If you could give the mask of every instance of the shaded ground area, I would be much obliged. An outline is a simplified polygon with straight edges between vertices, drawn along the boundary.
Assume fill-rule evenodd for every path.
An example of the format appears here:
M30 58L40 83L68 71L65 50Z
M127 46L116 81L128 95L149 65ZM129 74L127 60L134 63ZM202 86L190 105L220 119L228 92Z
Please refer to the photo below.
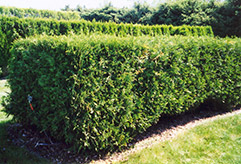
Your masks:
M180 116L168 117L164 117L155 125L151 127L144 133L135 138L136 139L132 144L132 148L125 151L119 153L115 153L112 155L102 160L98 160L97 163L109 163L119 161L127 160L128 156L141 150L146 148L151 147L158 143L163 142L167 140L171 140L179 134L196 126L201 124L205 124L208 121L212 121L219 118L235 115L241 113L241 109L236 108L228 111L215 111L201 110L194 112L189 112L184 114Z
M56 142L52 139L44 132L40 133L36 131L32 128L25 128L20 124L15 124L9 125L8 130L9 137L12 142L19 146L27 148L31 152L39 156L49 159L55 163L110 163L114 161L123 160L127 155L132 153L143 148L150 146L157 142L163 141L172 138L178 131L190 128L195 125L196 122L200 120L205 120L216 116L221 114L223 115L230 112L241 111L237 108L230 110L210 110L210 106L202 105L200 108L194 111L190 111L180 115L174 116L164 116L160 118L159 122L155 125L151 127L145 132L141 134L134 138L133 142L129 144L127 149L122 152L114 152L114 154L107 154L103 153L98 155L94 154L86 156L84 153L80 154L74 154L69 150L69 146L65 144L60 142Z

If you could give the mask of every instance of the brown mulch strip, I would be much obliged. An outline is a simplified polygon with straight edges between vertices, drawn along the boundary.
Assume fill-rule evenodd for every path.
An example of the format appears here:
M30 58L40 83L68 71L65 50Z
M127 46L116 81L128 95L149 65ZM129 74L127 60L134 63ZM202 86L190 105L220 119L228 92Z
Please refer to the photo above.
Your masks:
M220 110L222 111L212 110L205 108L193 111L190 111L180 115L174 116L165 116L160 118L159 122L155 125L151 127L145 132L135 137L133 141L125 151L121 152L116 152L112 154L107 155L103 153L98 155L94 154L88 155L89 156L74 153L69 150L69 146L63 143L54 141L44 132L40 133L34 129L30 129L25 128L20 124L15 124L9 125L8 130L9 139L16 145L23 147L27 149L34 154L40 157L49 159L53 163L59 163L57 164L66 163L111 163L114 161L118 161L123 160L130 154L137 151L150 146L151 145L158 142L173 138L176 134L182 130L190 128L194 126L199 122L222 115L232 112L237 112L241 113L241 109L236 108L230 111Z

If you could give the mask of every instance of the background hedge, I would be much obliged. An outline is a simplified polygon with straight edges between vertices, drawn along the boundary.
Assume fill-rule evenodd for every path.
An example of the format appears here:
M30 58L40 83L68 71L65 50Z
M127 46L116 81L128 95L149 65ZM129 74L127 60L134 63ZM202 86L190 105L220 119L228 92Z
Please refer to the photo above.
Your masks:
M28 17L35 18L51 18L61 20L81 20L80 13L76 11L58 11L44 10L40 10L29 8L24 8L8 7L0 6L0 15L5 16L9 16L7 17L14 16L21 18L30 18Z
M86 34L99 33L115 35L120 36L124 36L131 35L136 36L147 35L151 36L164 35L195 35L200 36L204 35L213 36L213 32L211 27L207 26L200 27L196 26L179 26L179 27L163 25L147 26L128 24L105 23L97 22L93 21L93 22L83 20L79 21L59 21L52 19L29 18L27 19L14 17L10 17L0 16L0 69L2 69L3 73L7 75L7 70L8 60L10 57L10 50L12 46L13 41L19 38L23 38L34 35L42 34L44 33L48 35L65 35L69 33Z
M222 37L230 36L234 36L241 37L241 1L239 0L193 0L176 0L174 1L163 1L163 3L148 5L148 3L137 2L130 8L116 8L110 3L100 8L92 9L88 9L82 6L76 6L75 8L71 8L67 4L63 10L66 11L66 15L64 12L49 11L45 10L25 9L21 9L9 7L0 7L0 14L5 15L11 16L26 17L47 17L61 19L76 19L79 17L88 20L92 21L93 20L106 22L110 21L118 23L149 24L149 25L164 24L177 26L184 25L194 25L211 26L214 32L214 35ZM60 13L61 16L56 16ZM69 12L71 11L77 11L75 12Z
M31 125L42 131L44 131L57 140L62 140L71 145L75 151L87 150L95 151L120 149L128 144L135 135L142 132L156 122L164 114L172 115L194 109L206 100L214 100L228 106L235 106L241 102L241 48L240 39L218 39L210 37L188 37L180 36L170 37L166 36L160 37L125 37L119 38L114 36L94 35L82 36L65 36L53 37L43 36L16 41L13 47L10 67L9 84L12 92L5 100L4 106L7 114L12 114L16 120L26 125ZM34 111L31 110L27 99L28 95L32 96Z

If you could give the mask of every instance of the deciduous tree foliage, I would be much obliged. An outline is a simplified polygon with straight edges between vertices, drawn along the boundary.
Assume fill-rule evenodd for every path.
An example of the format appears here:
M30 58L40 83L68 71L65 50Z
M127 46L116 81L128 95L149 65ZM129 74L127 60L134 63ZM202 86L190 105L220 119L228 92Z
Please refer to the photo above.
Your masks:
M240 30L241 20L240 16L241 10L240 3L234 2L229 2L221 3L214 0L209 1L197 0L177 0L179 1L174 1L159 5L159 9L154 12L151 23L156 24L165 24L180 25L184 24L193 25L211 25L214 31L214 34L222 37L227 36L241 36Z

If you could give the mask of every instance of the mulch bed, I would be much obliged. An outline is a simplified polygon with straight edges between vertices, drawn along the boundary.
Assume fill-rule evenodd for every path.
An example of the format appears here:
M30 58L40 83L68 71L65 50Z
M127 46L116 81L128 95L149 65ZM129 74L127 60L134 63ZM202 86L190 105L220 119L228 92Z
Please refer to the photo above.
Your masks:
M54 163L59 163L57 164L66 163L87 163L96 161L100 163L109 163L114 160L115 157L111 157L110 154L108 155L105 153L101 153L97 155L95 154L86 153L76 154L70 151L69 146L64 143L56 142L52 139L44 132L41 133L33 129L29 128L28 129L24 127L20 124L12 124L8 126L8 132L9 138L15 145L26 148L30 152L40 157L48 159ZM150 138L156 135L161 135L169 131L175 130L174 127L178 127L194 121L215 116L215 115L224 114L231 111L223 110L219 111L215 110L211 110L203 105L202 107L194 111L190 111L180 115L174 116L164 116L160 118L159 122L155 125L151 127L145 132L141 134L134 138L133 142L129 144L129 146L126 150L133 148L135 144L139 143L143 140ZM115 154L121 154L120 152L115 152ZM238 108L231 110L233 111L238 110ZM163 135L165 137L162 139L169 138ZM120 155L119 155L118 159L121 159Z

